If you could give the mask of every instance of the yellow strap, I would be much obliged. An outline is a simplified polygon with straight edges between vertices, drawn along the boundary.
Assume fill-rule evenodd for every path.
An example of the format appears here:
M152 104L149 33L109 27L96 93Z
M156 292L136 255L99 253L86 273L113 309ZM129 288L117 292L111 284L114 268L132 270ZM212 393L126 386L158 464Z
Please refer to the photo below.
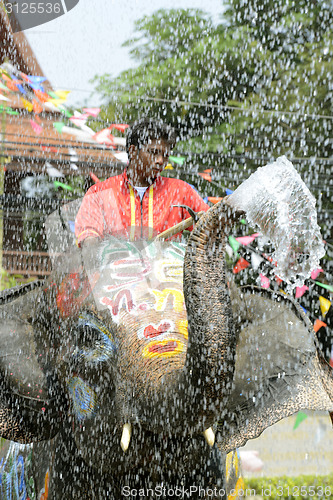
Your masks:
M130 241L133 241L135 236L135 227L136 223L135 216L135 197L133 187L129 184L130 194L131 217ZM153 235L153 185L151 185L149 189L148 213L148 227L149 225L148 239L152 239Z
M153 185L151 185L149 191L148 213L148 224L149 228L148 239L152 239L153 235Z
M130 241L133 241L135 236L135 223L136 225L135 216L135 199L133 187L130 185L129 184L130 193L130 197L131 217L131 222L130 237Z

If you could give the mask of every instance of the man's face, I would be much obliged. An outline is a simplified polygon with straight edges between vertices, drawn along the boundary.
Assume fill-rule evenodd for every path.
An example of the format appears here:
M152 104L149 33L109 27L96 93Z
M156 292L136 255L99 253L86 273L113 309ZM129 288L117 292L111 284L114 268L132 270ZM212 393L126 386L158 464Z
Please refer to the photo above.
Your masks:
M134 146L130 147L131 159L130 168L131 168L134 178L141 182L146 181L151 184L160 174L168 162L168 158L170 153L170 148L166 141L160 139L156 140L150 140L150 142L139 149Z

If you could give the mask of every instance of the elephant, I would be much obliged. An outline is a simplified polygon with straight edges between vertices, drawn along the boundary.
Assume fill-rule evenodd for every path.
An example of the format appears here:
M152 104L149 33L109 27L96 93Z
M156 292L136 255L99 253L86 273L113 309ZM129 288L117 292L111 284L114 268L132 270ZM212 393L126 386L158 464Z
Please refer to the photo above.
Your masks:
M301 409L333 411L333 372L323 359L318 349L312 326L301 308L289 296L252 287L236 288L226 270L224 255L226 237L241 214L223 199L200 218L186 242L175 240L128 241L120 235L113 235L80 249L73 247L55 260L52 273L46 281L36 282L4 292L0 298L1 336L0 436L12 442L7 459L15 453L29 469L29 477L16 471L16 498L25 498L19 490L23 483L28 496L42 499L157 498L187 497L236 498L242 486L236 448L262 433L265 428Z

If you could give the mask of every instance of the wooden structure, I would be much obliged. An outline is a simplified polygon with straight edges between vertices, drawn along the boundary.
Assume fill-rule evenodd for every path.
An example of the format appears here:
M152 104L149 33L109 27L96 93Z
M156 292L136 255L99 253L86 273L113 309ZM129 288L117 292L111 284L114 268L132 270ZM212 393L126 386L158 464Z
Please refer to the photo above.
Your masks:
M113 155L112 150L96 142L90 134L77 128L64 127L64 132L60 133L54 128L53 123L66 121L63 111L50 102L43 100L42 95L28 87L27 97L18 92L0 90L6 100L0 100L1 110L0 119L2 123L1 130L0 161L5 171L0 202L0 207L3 211L2 265L8 272L28 276L44 276L50 273L51 265L47 253L37 248L33 251L26 251L23 235L25 211L35 205L35 211L49 213L54 209L56 200L38 200L26 199L22 194L22 180L29 176L47 176L50 166L60 170L63 176L75 176L79 175L87 177L92 170L99 177L104 178L123 168ZM13 33L6 14L1 7L0 12L0 68L14 81L22 81L23 87L27 83L21 78L22 74L45 76L23 32ZM52 91L51 84L45 80L43 86L46 91ZM32 122L37 123L38 133L33 129ZM7 110L14 110L18 114L8 113Z

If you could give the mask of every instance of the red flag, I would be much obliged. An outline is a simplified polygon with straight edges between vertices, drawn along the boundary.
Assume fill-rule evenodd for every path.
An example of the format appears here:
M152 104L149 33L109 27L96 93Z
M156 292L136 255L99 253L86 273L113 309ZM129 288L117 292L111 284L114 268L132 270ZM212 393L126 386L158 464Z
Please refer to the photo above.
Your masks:
M130 126L126 124L113 124L107 128L111 129L114 128L115 128L123 133L125 132L125 130Z
M327 324L322 321L318 319L316 319L314 325L314 331L317 332L318 332L321 327L327 327Z
M249 262L244 259L245 258L240 257L240 258L236 264L233 269L233 273L236 274L240 272L241 270L245 269L250 265Z
M199 175L204 179L210 182L212 181L212 180L211 176L207 173L198 173L198 175Z
M222 200L224 198L220 197L208 197L208 201L214 204L215 204Z

